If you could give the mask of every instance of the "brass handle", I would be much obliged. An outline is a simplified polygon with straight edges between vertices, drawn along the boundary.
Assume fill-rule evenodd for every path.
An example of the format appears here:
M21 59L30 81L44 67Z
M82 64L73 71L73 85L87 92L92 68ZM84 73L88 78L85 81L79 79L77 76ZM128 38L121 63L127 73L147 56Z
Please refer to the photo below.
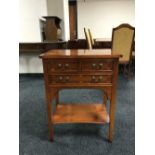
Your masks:
M58 67L61 68L62 66L62 64L58 64Z
M102 81L103 81L103 76L99 76L99 80Z
M65 67L68 68L69 66L69 64L65 64Z
M99 76L99 79L102 80L103 78L103 76Z
M95 80L95 76L92 76L92 79Z
M95 76L92 76L92 80L95 80L96 79Z
M59 76L59 80L62 81L63 77L61 76Z
M96 64L94 62L92 65L93 68L96 68Z
M103 63L100 63L99 65L101 70L103 67Z

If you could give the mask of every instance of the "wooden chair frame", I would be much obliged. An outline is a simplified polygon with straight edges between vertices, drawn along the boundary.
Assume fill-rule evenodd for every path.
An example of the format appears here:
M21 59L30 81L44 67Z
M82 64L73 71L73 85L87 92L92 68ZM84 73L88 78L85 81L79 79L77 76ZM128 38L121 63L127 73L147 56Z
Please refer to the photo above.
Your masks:
M88 32L85 27L84 30L84 31L86 39L88 49L92 49L92 45L89 33Z

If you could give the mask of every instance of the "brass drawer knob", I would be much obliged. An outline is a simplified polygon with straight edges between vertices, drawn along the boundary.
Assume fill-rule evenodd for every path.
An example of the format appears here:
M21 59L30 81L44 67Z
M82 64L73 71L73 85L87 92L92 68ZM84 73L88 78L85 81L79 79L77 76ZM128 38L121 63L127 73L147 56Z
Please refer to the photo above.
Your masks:
M103 67L103 63L99 63L100 68L102 69Z
M99 80L102 81L103 81L103 76L99 76Z
M98 79L94 76L92 76L92 82L98 82Z
M59 77L60 82L63 78L62 76L59 76Z
M96 79L95 76L92 76L92 80L94 81Z
M69 64L65 64L65 67L68 68L69 66Z
M58 67L61 68L62 66L62 64L58 64Z
M92 66L94 68L96 68L97 64L96 66L96 63L93 63Z

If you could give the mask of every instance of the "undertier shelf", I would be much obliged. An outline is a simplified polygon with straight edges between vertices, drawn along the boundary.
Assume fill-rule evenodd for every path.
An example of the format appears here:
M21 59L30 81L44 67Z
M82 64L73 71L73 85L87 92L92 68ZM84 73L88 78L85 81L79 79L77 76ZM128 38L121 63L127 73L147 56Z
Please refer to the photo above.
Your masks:
M109 123L109 116L106 110L106 109L105 105L100 103L101 104L96 103L98 104L58 104L56 108L56 110L53 115L53 122L54 124L61 123L103 123Z

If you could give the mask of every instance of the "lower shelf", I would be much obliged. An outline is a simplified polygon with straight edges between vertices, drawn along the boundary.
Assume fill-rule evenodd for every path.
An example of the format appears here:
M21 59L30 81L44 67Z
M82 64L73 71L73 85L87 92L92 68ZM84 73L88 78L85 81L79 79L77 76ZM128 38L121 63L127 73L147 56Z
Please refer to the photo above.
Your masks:
M109 123L109 116L106 110L106 108L104 104L58 104L56 108L56 110L54 114L53 115L53 122L54 124L61 123L103 123Z

